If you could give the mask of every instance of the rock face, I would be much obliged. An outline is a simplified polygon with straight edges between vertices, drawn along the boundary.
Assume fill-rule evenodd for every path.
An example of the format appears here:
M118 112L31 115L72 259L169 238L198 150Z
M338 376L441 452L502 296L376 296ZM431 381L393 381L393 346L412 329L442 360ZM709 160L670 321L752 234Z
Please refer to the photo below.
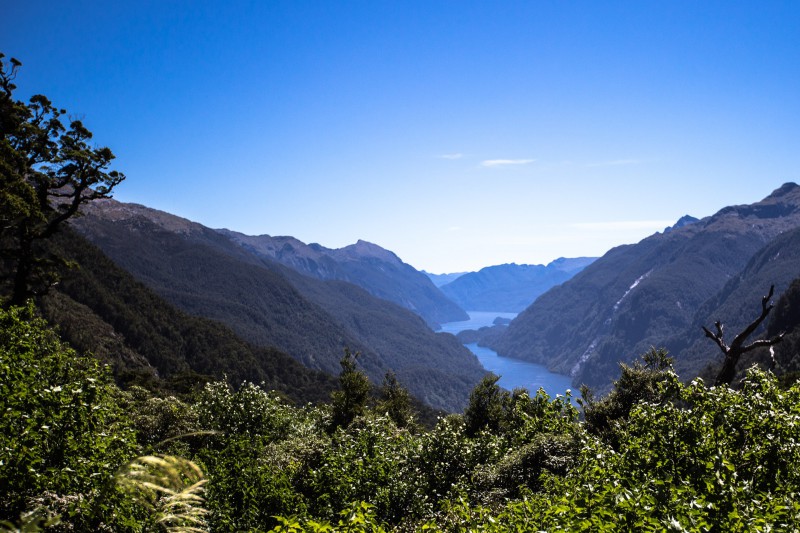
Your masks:
M580 258L560 258L547 265L527 265L507 264L487 267L477 272L468 273L441 287L442 292L464 309L474 311L520 312L533 303L536 298L551 288L570 279L597 258L582 257Z
M374 244L361 240L355 244L339 249L329 249L317 244L306 244L292 237L249 236L227 230L218 230L232 241L258 256L272 259L301 273L323 280L336 280L345 281L359 286L374 296L393 302L418 314L435 330L441 323L468 319L468 315L440 291L427 276L405 263L392 252Z
M74 226L119 265L171 303L186 312L225 323L242 338L259 346L273 346L285 352L308 367L337 375L344 347L361 353L359 363L374 383L380 383L388 369L394 371L399 381L417 397L434 407L455 411L463 408L473 387L485 374L476 357L451 335L434 333L418 315L391 302L376 297L354 284L336 279L323 280L300 272L236 242L227 235L175 216L141 206L109 200L95 203ZM385 264L395 255L364 242L340 254L378 260ZM282 245L294 246L288 237Z
M760 296L753 302L750 292L767 294L770 282L783 287L800 272L770 281L753 278L751 290L738 293L734 290L738 279L749 279L747 267L757 254L774 241L787 251L773 250L772 255L794 253L792 240L776 241L779 236L800 226L800 186L788 182L763 200L754 204L726 207L714 215L688 224L677 224L665 232L655 234L636 244L614 248L570 280L542 295L510 324L506 332L490 346L499 353L544 364L552 370L573 376L575 384L585 383L600 390L606 390L618 373L617 362L631 360L653 346L672 345L677 368L692 373L717 358L716 346L700 349L694 339L701 336L699 324L707 324L710 316L727 301L727 306L749 310L760 303Z

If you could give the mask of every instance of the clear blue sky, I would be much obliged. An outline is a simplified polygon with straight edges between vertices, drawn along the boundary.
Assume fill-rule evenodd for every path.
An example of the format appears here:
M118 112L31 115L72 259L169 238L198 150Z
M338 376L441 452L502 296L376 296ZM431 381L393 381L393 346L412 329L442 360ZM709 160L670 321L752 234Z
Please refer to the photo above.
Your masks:
M325 1L130 1L0 1L0 50L23 61L17 97L43 93L86 123L99 145L109 145L118 157L116 167L128 176L115 197L178 214L212 227L225 227L251 234L289 235L335 248L363 239L388 247L413 266L438 273L471 270L498 263L545 263L560 256L600 255L616 244L635 242L688 213L702 218L727 205L758 201L786 181L800 181L800 2L637 1L633 2Z

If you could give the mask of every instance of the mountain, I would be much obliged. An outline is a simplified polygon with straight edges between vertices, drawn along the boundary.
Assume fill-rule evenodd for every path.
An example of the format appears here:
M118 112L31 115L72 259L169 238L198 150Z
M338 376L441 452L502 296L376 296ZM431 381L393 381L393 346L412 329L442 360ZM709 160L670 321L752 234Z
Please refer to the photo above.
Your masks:
M662 233L668 233L671 231L699 221L697 218L689 215L684 215L673 225L664 229Z
M788 182L763 200L754 204L726 207L714 215L692 223L673 226L669 231L655 234L636 244L614 248L568 281L542 295L512 322L504 333L490 344L498 353L545 364L552 370L573 376L575 384L585 383L605 391L618 372L617 361L632 359L652 346L659 346L681 334L700 336L697 314L703 308L712 314L716 306L709 301L720 293L733 278L740 277L751 259L777 237L800 226L800 186ZM672 353L678 366L697 368L698 360L688 364L679 353ZM758 304L758 300L737 303L747 310ZM712 362L716 347L710 346L705 359ZM766 292L765 287L752 287L755 292Z
M439 288L444 285L454 281L461 276L468 272L451 273L441 274L434 274L427 272L423 270L422 272L429 277L435 286Z
M413 394L433 407L454 411L462 410L472 388L485 374L476 357L450 335L433 333L419 316L393 303L377 298L358 286L338 280L323 280L309 276L247 249L223 234L182 218L142 206L106 200L94 203L73 225L115 262L173 305L190 314L222 322L245 340L261 347L273 347L287 353L307 367L337 374L344 347L361 353L359 363L373 382L380 383L387 370L394 371L398 379Z
M775 358L778 362L778 370L785 372L784 376L787 382L793 382L800 378L800 278L798 276L776 302L767 331L767 336L772 337L781 333L785 334L782 341L775 348ZM763 362L764 356L762 352L761 357Z
M110 366L117 382L124 384L140 384L169 391L183 391L210 379L224 379L236 387L246 380L280 392L298 403L326 401L337 385L336 379L330 375L306 368L288 355L272 347L258 347L239 339L231 329L217 322L188 315L172 306L115 264L97 248L68 228L53 237L47 245L79 266L65 271L58 285L41 299L41 308L48 321L57 325L61 336L81 353L91 353Z
M339 249L329 249L317 244L306 244L292 237L273 237L268 235L250 236L228 230L218 231L255 255L276 261L297 271L322 280L339 280L358 285L374 296L393 302L420 315L434 330L443 322L467 320L468 315L440 292L428 277L402 261L394 253L374 244L361 240L355 244Z
M770 285L775 287L775 301L782 299L792 282L800 276L800 227L782 233L753 255L743 270L727 282L722 289L699 308L690 327L672 339L666 339L665 346L673 353L678 354L676 369L687 375L698 375L709 362L713 366L722 360L721 353L712 341L699 333L703 325L712 330L715 322L720 321L724 326L728 343L761 313L761 300L769 291ZM768 350L764 349L751 353L740 362L739 368L742 373L754 362L767 363ZM774 323L764 322L751 336L750 341L765 335L768 325L773 329L790 332L794 327L787 322L782 328L779 317ZM800 362L791 360L799 353L788 353L786 348L792 344L788 341L785 345L776 347L779 358L792 368ZM776 335L779 331L773 331L770 336Z
M462 308L472 311L520 312L533 303L537 297L553 287L569 279L593 262L596 258L582 257L573 259L560 258L547 265L526 265L508 264L486 267L477 272L467 273L440 287L441 291Z

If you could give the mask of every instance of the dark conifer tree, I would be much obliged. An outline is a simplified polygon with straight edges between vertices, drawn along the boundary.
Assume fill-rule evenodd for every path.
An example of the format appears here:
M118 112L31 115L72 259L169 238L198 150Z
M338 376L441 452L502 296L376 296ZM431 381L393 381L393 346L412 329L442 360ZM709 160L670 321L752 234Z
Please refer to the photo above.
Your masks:
M79 214L82 205L95 199L109 197L114 187L124 180L124 174L107 169L115 156L108 147L93 148L90 144L93 134L78 120L72 120L66 128L60 119L67 111L55 107L46 96L35 95L26 103L14 99L15 79L21 63L12 58L8 64L4 61L5 55L0 52L0 280L6 302L12 305L20 305L29 297L40 294L55 282L57 267L65 261L44 251L40 244L55 233L65 221Z
M345 427L357 417L365 413L371 385L367 376L361 371L357 369L356 364L358 353L352 353L349 349L345 349L345 353L340 363L342 369L339 376L340 389L332 393L332 407L333 411L332 424L332 429L339 427Z

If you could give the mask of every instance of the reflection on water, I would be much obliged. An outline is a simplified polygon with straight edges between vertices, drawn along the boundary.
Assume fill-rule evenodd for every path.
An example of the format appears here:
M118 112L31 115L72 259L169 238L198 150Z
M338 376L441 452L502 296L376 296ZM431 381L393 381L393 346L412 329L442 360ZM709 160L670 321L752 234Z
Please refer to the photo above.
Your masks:
M571 389L571 379L567 376L551 372L544 366L522 360L499 356L493 350L473 344L465 345L476 355L485 369L499 376L498 384L502 387L509 390L520 387L526 388L533 394L540 388L553 398L557 393L563 395L567 389ZM483 312L468 312L471 320L442 324L442 331L455 334L461 331L472 329L476 330L482 327L491 326L497 317L513 319L517 313ZM573 391L573 397L579 397L578 391Z

